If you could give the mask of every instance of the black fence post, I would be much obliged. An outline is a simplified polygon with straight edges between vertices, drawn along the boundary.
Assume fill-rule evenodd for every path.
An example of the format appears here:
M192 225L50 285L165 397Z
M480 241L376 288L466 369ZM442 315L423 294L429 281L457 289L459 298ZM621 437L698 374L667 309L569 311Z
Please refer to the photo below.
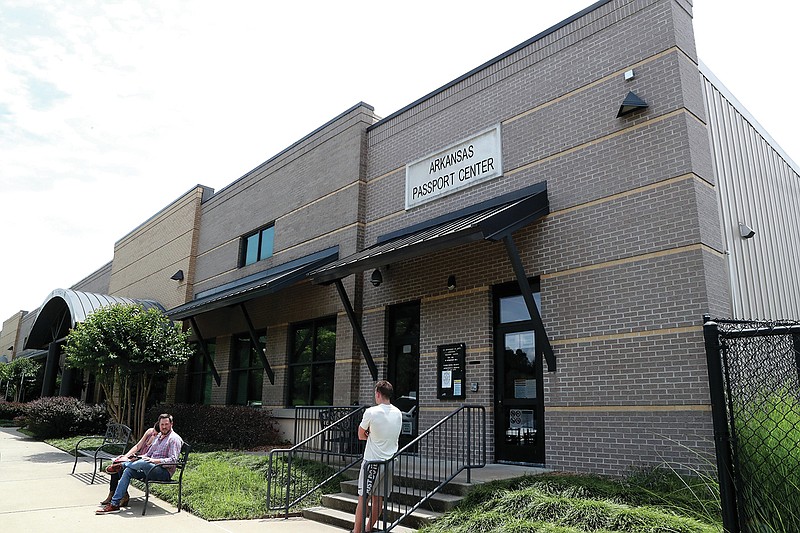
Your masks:
M798 380L798 387L800 387L800 334L794 333L792 335L793 346L795 358L795 363Z
M716 456L724 530L728 533L740 533L737 514L735 488L732 475L732 460L730 446L730 439L725 400L718 327L708 316L704 316L704 324L703 328L708 369Z

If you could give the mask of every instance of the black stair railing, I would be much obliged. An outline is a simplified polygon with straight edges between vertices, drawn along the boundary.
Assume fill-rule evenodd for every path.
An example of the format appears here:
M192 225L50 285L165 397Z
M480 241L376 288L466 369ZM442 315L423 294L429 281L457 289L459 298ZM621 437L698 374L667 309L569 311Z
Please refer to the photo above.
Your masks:
M360 461L363 453L363 447L357 437L357 427L362 418L365 407L355 406L338 407L327 406L323 407L297 407L295 413L295 445L287 449L278 449L270 451L267 485L267 509L272 510L283 510L287 518L291 508L313 493L318 489ZM330 475L321 481L315 481L316 476L307 475L305 471L319 471L319 463L332 468Z
M392 458L384 461L367 461L367 468L378 468L377 486L373 488L372 494L388 495L382 498L380 512L376 514L379 519L371 529L375 531L389 531L402 522L414 528L423 525L414 521L412 514L466 469L466 481L471 483L471 469L484 467L486 463L486 417L484 406L466 405L452 412L398 451ZM372 514L368 506L372 499L368 497L365 501L362 531L366 531L367 521ZM363 494L369 494L366 478L359 490Z

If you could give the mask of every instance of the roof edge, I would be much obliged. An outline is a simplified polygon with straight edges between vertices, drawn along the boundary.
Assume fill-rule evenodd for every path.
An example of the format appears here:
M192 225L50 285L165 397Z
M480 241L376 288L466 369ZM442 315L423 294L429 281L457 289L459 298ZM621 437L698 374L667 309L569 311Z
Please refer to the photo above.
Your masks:
M381 119L366 128L368 132L389 121L435 96L456 85L462 81L487 68L494 64L499 62L520 50L573 22L600 7L612 1L613 0L599 0L588 7L532 37L520 44L471 70L400 109Z
M775 140L771 136L767 131L747 109L702 61L698 61L698 68L700 72L729 102L753 127L767 142L772 149L776 151L793 170L796 174L800 175L800 168Z

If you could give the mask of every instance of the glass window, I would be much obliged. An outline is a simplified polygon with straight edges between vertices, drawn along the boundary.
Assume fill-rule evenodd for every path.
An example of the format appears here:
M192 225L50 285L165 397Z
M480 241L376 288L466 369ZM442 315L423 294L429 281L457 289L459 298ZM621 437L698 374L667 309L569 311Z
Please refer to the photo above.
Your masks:
M254 348L249 334L241 334L235 335L232 342L230 377L229 382L229 404L242 405L260 406L262 398L264 369L259 355L256 350L264 350L266 345L266 332L261 331L258 338L258 346Z
M241 249L240 266L245 266L270 257L273 255L274 241L274 224L268 226L250 234L244 236Z
M245 243L245 257L244 264L247 265L254 263L258 261L258 254L259 234L255 234L246 238Z
M530 320L530 316L523 297L520 293L520 295L505 297L499 299L500 315L500 323L506 323L525 321ZM539 292L534 292L533 294L537 309L541 315L541 296Z
M273 255L274 233L274 226L270 226L260 231L261 239L259 250L259 261L270 257Z
M199 343L194 343L195 353L183 367L181 374L182 389L179 389L178 400L180 402L194 404L210 404L213 382L213 375L209 364L201 351ZM216 344L214 339L207 341L207 346L212 362L215 358Z
M292 406L303 405L332 405L335 361L336 335L336 318L328 318L296 325L292 329L289 368L289 393L288 404Z

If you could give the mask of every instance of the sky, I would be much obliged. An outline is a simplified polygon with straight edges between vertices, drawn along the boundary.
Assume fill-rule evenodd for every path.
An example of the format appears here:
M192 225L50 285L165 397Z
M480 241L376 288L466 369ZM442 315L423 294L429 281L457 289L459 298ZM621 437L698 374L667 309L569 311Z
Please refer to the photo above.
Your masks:
M388 115L592 4L591 0L476 1L472 0L338 1L269 2L258 0L25 0L0 0L0 241L5 252L0 264L0 322L21 310L34 311L54 289L70 287L113 259L114 243L198 183L219 190L361 100L373 106L380 117ZM800 15L800 1L695 0L694 29L700 58L794 160L800 162L800 108L792 102L798 80L795 36Z

